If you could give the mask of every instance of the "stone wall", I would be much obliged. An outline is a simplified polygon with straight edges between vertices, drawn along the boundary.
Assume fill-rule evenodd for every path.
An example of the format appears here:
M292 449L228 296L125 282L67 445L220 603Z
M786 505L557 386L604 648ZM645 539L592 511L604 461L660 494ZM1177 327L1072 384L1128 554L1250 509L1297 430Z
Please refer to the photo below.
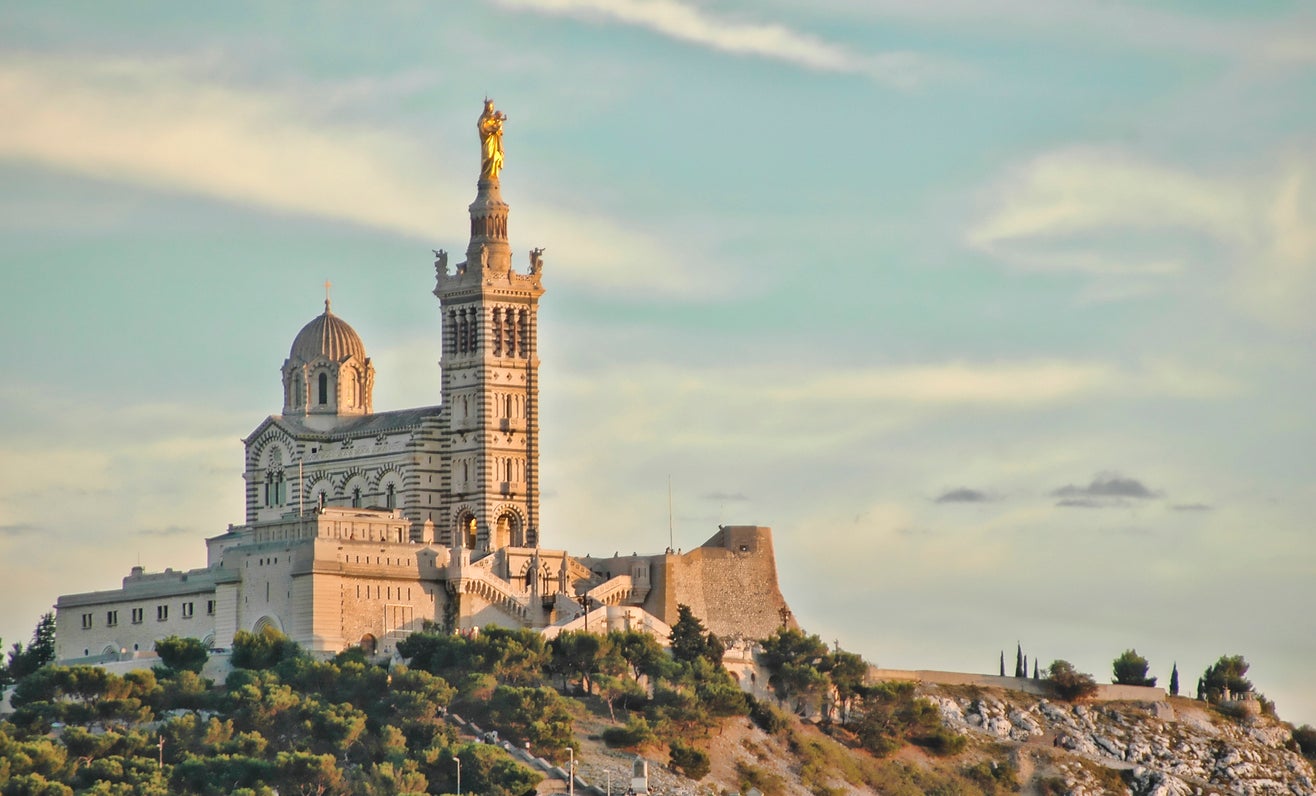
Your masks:
M946 685L968 685L989 688L998 688L1028 693L1050 698L1053 694L1046 681L1006 676L924 670L901 670L870 667L869 676L871 681L908 681L932 683ZM1123 701L1162 702L1166 700L1166 692L1161 688L1122 685L1111 685L1099 684L1097 693L1088 701Z

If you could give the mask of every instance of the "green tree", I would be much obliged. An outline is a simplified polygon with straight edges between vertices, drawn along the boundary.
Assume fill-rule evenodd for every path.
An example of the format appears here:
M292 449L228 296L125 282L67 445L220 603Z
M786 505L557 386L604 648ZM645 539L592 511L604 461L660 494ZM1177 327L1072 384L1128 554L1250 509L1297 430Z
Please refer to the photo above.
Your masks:
M302 652L299 646L285 635L272 627L266 627L259 634L240 630L234 635L231 660L232 666L239 669L248 669L259 670L270 669L282 661L299 656Z
M1180 687L1179 676L1177 668L1177 661L1173 664L1169 687L1169 692L1171 696L1179 696Z
M554 662L562 665L563 669L579 676L582 689L589 694L593 693L593 676L599 669L600 656L603 651L603 638L597 634L581 631L564 631L557 636L549 643Z
M782 704L791 703L797 712L806 711L812 707L821 708L820 701L832 683L825 673L831 668L831 657L827 646L817 635L808 635L797 629L780 626L772 635L762 641L762 660L769 673L769 684Z
M1048 680L1059 697L1068 701L1076 701L1090 696L1096 693L1098 688L1097 684L1091 675L1079 672L1066 660L1056 660L1049 667Z
M706 631L705 627L686 604L678 604L678 619L672 626L670 637L672 655L675 660L683 662L691 662L702 657L720 664L724 649L720 641Z
M1003 677L1006 675L1005 668L1005 662L1003 649L1000 654L1000 664L999 675Z
M1121 685L1146 686L1155 686L1157 678L1147 676L1149 664L1146 658L1140 655L1133 649L1128 649L1116 658L1113 662L1113 683Z
M1018 678L1026 676L1026 672L1022 650L1021 643L1017 645L1015 672L1014 676Z
M20 680L43 666L53 662L55 658L55 644L56 624L54 614L50 611L41 617L35 627L31 643L26 648L19 642L14 643L8 657L7 677L12 681Z
M652 634L635 630L611 631L608 636L612 646L631 669L635 680L639 681L642 676L656 677L661 675L670 659L667 651Z
M1244 677L1248 673L1249 665L1242 655L1226 656L1219 657L1217 662L1208 667L1203 675L1203 689L1208 700L1215 703L1221 699L1226 688L1234 695L1253 691L1253 684Z
M155 642L154 647L164 667L175 672L188 671L199 674L202 670L209 656L208 648L200 639L172 635Z

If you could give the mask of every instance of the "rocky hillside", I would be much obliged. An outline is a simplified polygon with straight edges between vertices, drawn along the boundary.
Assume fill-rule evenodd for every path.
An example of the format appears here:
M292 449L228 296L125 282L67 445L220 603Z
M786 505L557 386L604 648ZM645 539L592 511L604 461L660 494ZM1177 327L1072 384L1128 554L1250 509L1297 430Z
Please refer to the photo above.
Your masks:
M839 796L843 794L946 794L1011 793L1080 796L1127 794L1134 796L1207 796L1211 794L1316 794L1316 777L1310 762L1290 748L1290 727L1269 716L1234 717L1191 699L1173 698L1161 703L1116 702L1072 705L1019 692L968 687L924 685L918 691L937 706L947 727L969 739L965 750L952 756L937 756L909 746L882 760L842 746L811 724L795 722L777 734L766 733L745 719L730 719L709 746L714 764L709 776L696 784L654 764L652 771L655 793L679 796L744 792L754 786L769 796ZM607 768L622 769L630 755L595 742L584 743L582 773L590 782ZM663 759L659 750L644 750L652 761ZM583 725L577 732L590 735L598 729Z
M1099 705L1071 705L1007 691L976 691L952 687L929 687L923 694L937 704L947 725L972 737L1001 739L1016 746L1022 769L1030 769L1033 783L1060 781L1066 794L1109 793L1113 779L1108 772L1116 772L1134 795L1228 793L1251 794L1316 794L1312 764L1290 748L1291 731L1287 726L1269 716L1231 716L1193 700L1174 697L1163 703L1106 703Z

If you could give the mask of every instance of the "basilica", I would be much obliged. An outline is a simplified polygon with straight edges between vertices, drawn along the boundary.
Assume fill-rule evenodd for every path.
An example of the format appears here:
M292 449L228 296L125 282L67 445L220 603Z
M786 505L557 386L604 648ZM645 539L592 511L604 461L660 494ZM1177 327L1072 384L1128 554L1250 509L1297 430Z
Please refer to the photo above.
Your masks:
M544 275L543 250L531 250L526 270L514 268L508 234L509 208L501 196L503 114L488 100L478 122L482 156L475 200L469 207L470 241L462 261L449 266L447 252L435 251L436 296L441 320L439 401L436 405L376 412L372 396L376 373L361 336L324 301L324 311L297 332L281 368L281 410L260 422L244 441L245 518L206 542L206 567L155 572L134 566L119 588L61 596L56 604L57 658L63 662L102 663L151 657L155 640L174 635L203 639L211 649L226 650L237 631L279 630L311 651L328 654L356 645L373 655L390 655L403 636L428 626L458 633L490 625L533 628L551 636L563 630L641 629L665 639L680 604L688 605L710 630L730 640L763 638L792 617L779 590L770 529L756 526L720 526L705 544L690 551L602 558L578 557L544 545L539 520L538 310Z

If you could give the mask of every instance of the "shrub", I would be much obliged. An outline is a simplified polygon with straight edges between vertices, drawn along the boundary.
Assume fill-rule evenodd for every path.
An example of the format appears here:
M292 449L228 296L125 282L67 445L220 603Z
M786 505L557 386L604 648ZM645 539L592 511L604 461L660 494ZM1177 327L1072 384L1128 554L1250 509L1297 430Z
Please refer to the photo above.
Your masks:
M771 736L777 734L787 727L788 721L784 713L771 704L756 700L751 700L750 711L750 718L755 724Z
M1067 701L1075 701L1094 695L1097 690L1097 684L1091 675L1079 672L1066 660L1056 660L1049 666L1048 680L1058 697Z
M1226 688L1234 695L1252 691L1253 687L1251 682L1245 678L1249 665L1241 655L1221 656L1216 663L1208 667L1203 675L1201 684L1209 701L1215 702L1220 700Z
M602 733L603 740L610 746L617 747L634 748L653 742L656 738L652 729L647 720L641 716L632 716L624 726L609 728Z
M686 744L680 741L674 741L671 745L670 757L672 767L687 778L697 781L705 777L711 769L710 757L707 752Z
M1293 730L1292 737L1294 743L1302 754L1309 759L1316 760L1316 727L1305 724Z
M995 794L999 791L1016 792L1021 788L1017 778L1018 770L1014 763L1010 761L999 762L992 760L983 760L974 765L967 767L964 771L964 775L976 784L988 795Z

